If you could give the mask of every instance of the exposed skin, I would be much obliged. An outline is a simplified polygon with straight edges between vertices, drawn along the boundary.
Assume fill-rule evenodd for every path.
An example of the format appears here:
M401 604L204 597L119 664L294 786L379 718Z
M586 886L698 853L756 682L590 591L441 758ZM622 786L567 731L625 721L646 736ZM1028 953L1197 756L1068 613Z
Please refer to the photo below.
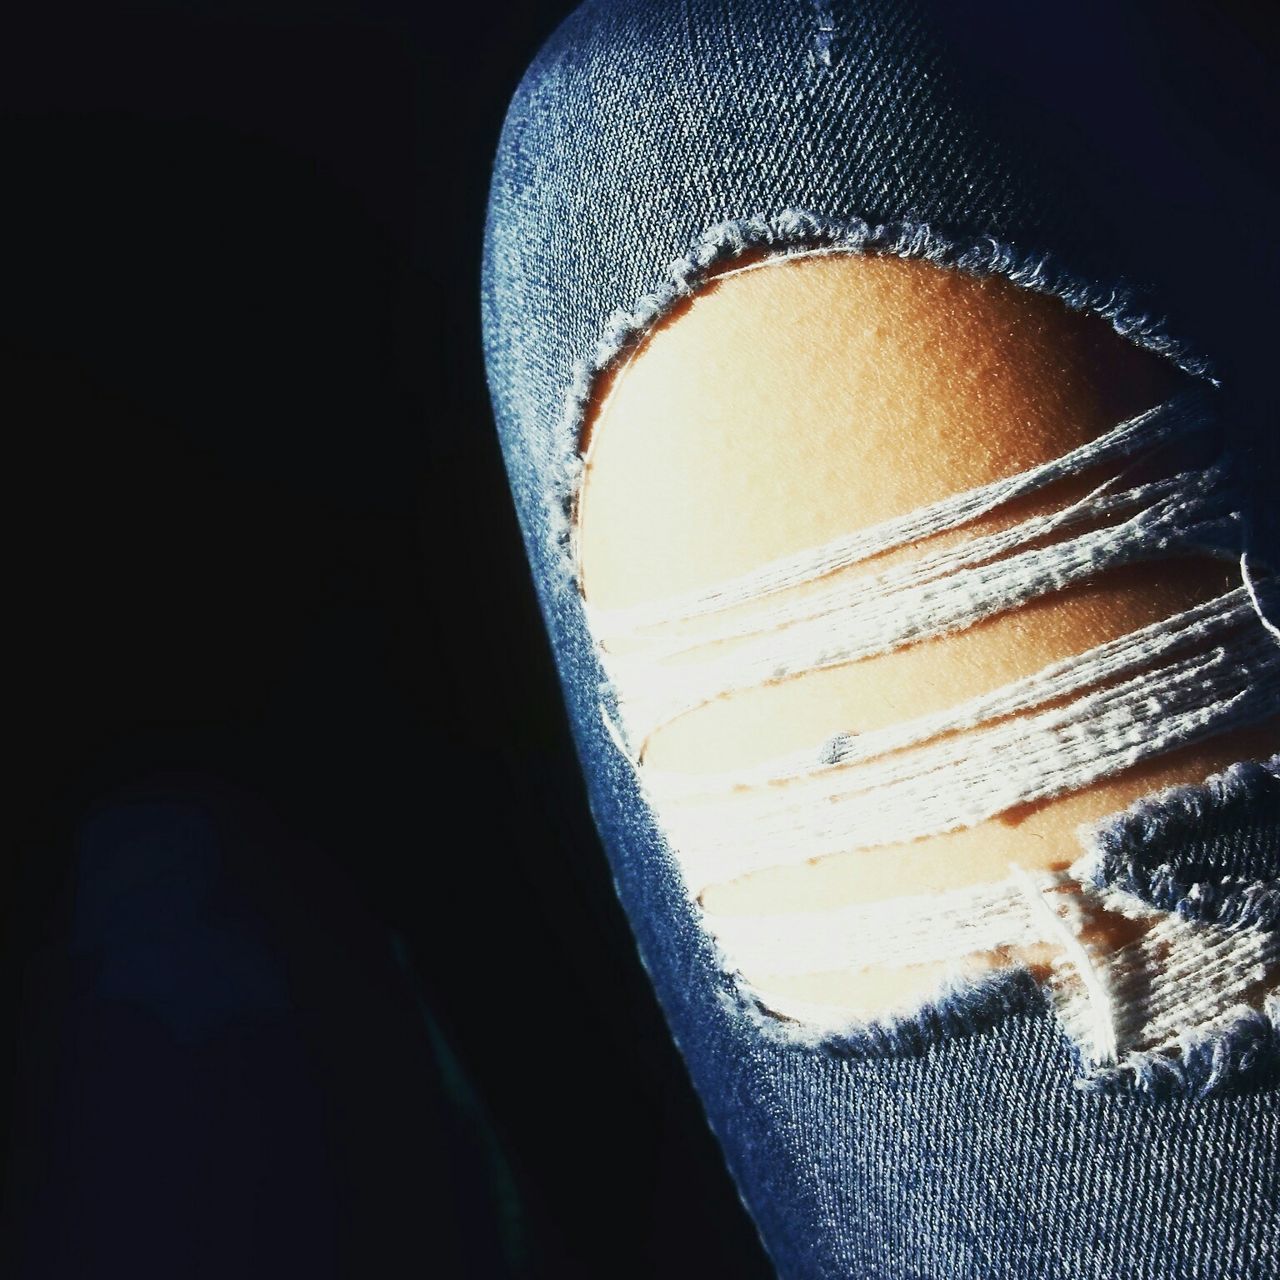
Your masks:
M1168 396L1183 377L1167 363L1122 340L1103 322L1007 284L890 258L827 255L727 272L649 337L628 362L600 387L583 446L590 449L579 509L582 586L590 602L603 607L628 606L708 583L1054 457ZM656 731L645 760L668 769L697 770L752 764L785 750L924 713L1038 670L1048 662L1220 594L1239 580L1230 563L1187 558L1121 570L946 638L718 700ZM703 903L714 912L810 909L1003 879L1012 861L1028 869L1064 868L1079 855L1077 824L1106 816L1159 787L1200 780L1234 761L1270 755L1280 742L1279 722L1166 755L1078 793L1006 814L969 830L757 873L705 890ZM937 988L942 966L777 978L747 973L763 993L823 1004L862 1017L915 1001ZM974 957L973 966L1049 960L1044 950Z

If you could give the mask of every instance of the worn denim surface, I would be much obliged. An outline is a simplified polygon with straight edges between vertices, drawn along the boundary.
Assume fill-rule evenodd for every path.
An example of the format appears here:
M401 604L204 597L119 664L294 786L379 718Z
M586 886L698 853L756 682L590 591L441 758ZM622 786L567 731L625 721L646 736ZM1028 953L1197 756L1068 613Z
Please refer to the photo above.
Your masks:
M706 251L685 272L689 288L717 255L802 241L849 242L1005 274L1101 312L1142 341L1173 354L1179 349L1138 308L1112 298L1105 235L1039 188L1023 160L996 141L977 96L930 41L934 20L915 3L591 3L578 10L542 50L513 100L494 171L483 286L486 347L496 417L532 568L556 656L594 813L644 961L737 1182L781 1275L798 1277L1009 1278L1259 1277L1280 1270L1277 1044L1265 1025L1224 1059L1142 1094L1081 1092L1073 1050L1029 982L1014 976L990 987L986 1002L922 1024L876 1053L841 1056L780 1042L725 1002L723 978L626 762L607 733L599 709L601 674L564 556L564 501L586 379L644 320L615 312L675 300L668 267L701 241ZM1269 774L1218 825L1132 824L1129 866L1229 864L1274 878L1279 819Z

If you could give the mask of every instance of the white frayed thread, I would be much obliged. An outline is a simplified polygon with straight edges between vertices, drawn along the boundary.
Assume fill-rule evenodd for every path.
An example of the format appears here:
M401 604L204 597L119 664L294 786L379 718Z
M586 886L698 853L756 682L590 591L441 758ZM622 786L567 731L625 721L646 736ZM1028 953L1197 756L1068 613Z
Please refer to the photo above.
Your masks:
M1080 1046L1089 1069L1098 1071L1148 1056L1175 1053L1252 1015L1259 988L1274 980L1280 957L1280 939L1274 931L1255 929L1236 930L1188 921L1175 914L1163 914L1134 942L1092 960L1094 984L1080 981L1090 957L1060 967L1049 987L1057 1015L1070 1036ZM1112 1021L1100 1040L1103 1008ZM1126 913L1152 918L1149 907Z
M931 506L928 518L888 522L853 538L840 538L703 592L636 609L604 611L587 607L588 620L617 693L629 740L638 756L653 733L680 716L720 698L813 671L843 665L967 627L1033 599L1087 580L1111 567L1175 555L1198 553L1238 558L1240 513L1232 508L1222 467L1180 473L1118 494L1108 493L1111 481L1057 513L1027 519L995 534L973 537L882 573L851 576L839 572L975 518L1028 491L1022 477L1012 477L998 497L976 490ZM711 612L719 615L690 635L680 624ZM1147 415L1148 443L1156 447L1166 438ZM1082 470L1096 463L1095 455L1077 449L1074 466ZM822 586L799 597L777 599L778 594L820 582ZM1105 524L1050 541L1082 522ZM1061 467L1033 469L1060 477Z
M1077 1038L1088 1046L1097 1065L1111 1065L1116 1061L1118 1054L1114 1000L1101 968L1082 939L1078 918L1070 922L1050 906L1041 890L1021 867L1011 864L1011 876L1022 885L1026 901L1032 904L1047 926L1048 939L1057 943L1065 960L1073 969L1085 996Z
M758 976L749 989L776 1014L801 1024L800 1036L838 1036L856 1029L846 1009L793 995L770 982L798 975L879 968L897 970L925 964L945 965L953 983L964 975L964 962L981 953L1047 942L1060 952L1049 983L1050 998L1063 1027L1078 1046L1089 1073L1102 1072L1145 1055L1172 1053L1249 1015L1253 992L1272 977L1280 959L1280 937L1265 929L1236 930L1184 920L1158 910L1136 898L1080 883L1070 872L1031 872L1013 863L1005 880L929 895L914 895L816 912L706 915L725 955ZM1085 941L1085 924L1106 914L1120 915L1145 927L1138 940L1118 948Z
M868 560L963 526L1051 483L1108 463L1150 463L1168 443L1208 426L1207 404L1200 392L1176 397L1047 464L952 497L705 589L628 609L587 611L618 711L605 720L665 829L692 897L744 874L970 827L1016 806L1075 791L1165 751L1267 718L1280 706L1280 650L1240 545L1242 525L1223 464L1175 473L1123 490L1114 476L1075 502L877 574L841 575ZM644 763L644 747L657 728L714 699L881 653L969 626L1117 565L1194 552L1240 560L1241 587L945 710L864 734L844 734L748 768L699 774L655 770ZM1221 1004L1245 979L1231 968L1244 945L1218 941L1197 998L1182 1003L1159 975L1184 975L1183 955L1207 956L1205 937L1165 929L1146 950L1122 950L1118 969L1082 941L1083 922L1100 895L1069 877L1037 878L1015 866L1009 880L946 894L775 916L706 915L707 925L734 967L776 977L950 961L1001 948L1049 941L1064 954L1055 983L1064 1020L1097 1066L1165 1038L1165 1006L1186 1020L1227 1016Z
M1279 644L1280 642L1280 628L1271 621L1265 610L1249 565L1248 550L1241 552L1239 563L1242 581L1247 592L1253 608L1262 625Z
M976 487L801 552L776 559L756 569L714 585L634 606L607 610L587 605L594 635L608 648L608 639L725 610L828 576L881 554L963 526L1061 480L1169 443L1204 427L1210 415L1208 393L1194 389L1149 409L1065 454L1010 477ZM1033 522L1024 522L1037 537L1048 530Z
M1280 696L1280 659L1267 644L1254 642L1229 655L1222 647L1085 695L1067 704L849 765L821 768L784 786L766 785L676 801L642 771L647 793L663 815L674 844L682 851L688 883L696 894L710 885L773 866L793 865L836 853L866 850L969 827L1014 807L1074 791L1161 752L1208 737L1226 723L1246 723L1274 709Z
M1157 660L1225 636L1249 619L1253 608L1243 587L1049 666L1027 677L941 710L856 735L837 735L829 739L816 759L812 747L785 753L748 768L724 772L691 774L648 767L645 773L652 791L665 797L684 798L710 797L771 783L798 780L835 766L855 764L919 742L979 726L1050 703L1108 681L1136 674Z

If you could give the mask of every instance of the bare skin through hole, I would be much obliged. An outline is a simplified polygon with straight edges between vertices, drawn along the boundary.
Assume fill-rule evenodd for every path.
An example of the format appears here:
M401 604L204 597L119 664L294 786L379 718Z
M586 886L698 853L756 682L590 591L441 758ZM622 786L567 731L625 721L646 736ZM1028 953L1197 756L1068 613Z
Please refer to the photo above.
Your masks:
M701 586L1057 456L1173 394L1183 375L1115 335L1103 322L1010 285L891 258L842 256L799 259L723 276L653 335L599 393L583 448L591 447L578 510L582 582L588 601L605 609L642 603ZM693 771L751 765L788 748L922 714L1040 669L1048 662L1220 594L1238 581L1229 564L1186 558L1122 570L947 638L719 700L659 729L647 747L646 761L668 769ZM1078 856L1077 824L1106 816L1159 787L1200 780L1236 760L1270 755L1280 737L1275 722L1162 756L1082 792L1013 812L966 831L765 871L707 889L702 902L714 912L810 910L1002 879L1012 862L1030 870L1063 868ZM940 966L778 978L747 973L761 990L866 1016L911 1003L937 987ZM975 968L1045 955L975 956Z

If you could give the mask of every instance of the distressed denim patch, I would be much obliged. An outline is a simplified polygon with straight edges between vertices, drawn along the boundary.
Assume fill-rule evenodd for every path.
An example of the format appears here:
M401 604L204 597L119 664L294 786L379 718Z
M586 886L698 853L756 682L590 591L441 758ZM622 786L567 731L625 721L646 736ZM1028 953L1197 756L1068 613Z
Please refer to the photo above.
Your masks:
M1211 466L1116 493L1101 485L1084 504L935 558L887 585L874 578L811 616L774 608L790 648L780 657L773 625L712 636L747 643L707 677L685 671L675 682L660 663L684 652L663 639L663 626L752 604L935 530L956 527L1005 498L974 491L796 557L703 594L607 614L582 602L605 674L600 712L614 743L635 769L690 891L753 870L839 851L842 841L810 824L804 804L783 820L767 788L780 780L808 784L841 767L888 753L987 724L1008 758L992 763L985 740L971 751L969 774L947 741L934 754L955 774L933 784L929 768L910 775L892 758L880 788L868 784L844 836L873 845L969 826L1014 804L1071 791L1134 761L1267 716L1275 706L1278 653L1241 542L1245 535L1228 486ZM1108 1088L1129 1081L1150 1094L1175 1086L1206 1094L1257 1076L1273 1015L1263 993L1275 970L1274 938L1257 926L1275 917L1275 887L1228 876L1184 881L1166 871L1162 899L1097 874L1031 875L1012 867L1010 879L957 894L955 903L903 898L885 918L876 905L791 917L707 920L727 976L726 999L769 1037L854 1057L915 1050L1050 1002L1071 1036L1087 1088ZM1190 549L1239 561L1243 584L1228 596L1150 627L1089 652L931 720L831 743L773 777L725 777L727 803L705 820L685 822L687 779L655 776L640 763L645 740L655 728L715 697L950 631L1069 583L1072 556L1086 577L1113 563L1170 553ZM1213 385L1204 367L1121 295L1094 290L1050 265L989 241L960 245L924 226L853 227L792 211L713 227L669 272L669 284L616 317L573 383L560 429L570 464L551 496L551 520L570 574L577 579L577 502L585 462L575 449L596 380L723 265L756 253L761 266L813 253L893 254L980 275L995 274L1105 319L1121 334ZM821 1012L761 1000L733 975L743 951L767 955L774 972L805 973L869 964L898 947L919 962L1030 942L1057 942L1065 959L1043 990L1020 969L957 983L910 1015L854 1026L822 1025ZM1195 391L1120 426L1082 451L991 487L1011 495L1056 474L1076 474L1099 461L1213 425ZM1108 955L1083 942L1089 920L1107 912L1143 920L1149 931L1139 942ZM1143 664L1189 638L1219 646L1148 672ZM998 721L1048 705L1040 754L1029 751L1022 720ZM767 805L753 821L733 822L744 785L763 786ZM1125 520L1045 548L1041 539L1103 516ZM1078 693L1081 722L1068 724L1053 699ZM815 796L826 824L832 803L849 800L838 788ZM645 667L645 636L657 644L656 663ZM612 638L621 636L625 658L609 654ZM903 833L895 812L921 825ZM902 600L916 613L899 626Z

